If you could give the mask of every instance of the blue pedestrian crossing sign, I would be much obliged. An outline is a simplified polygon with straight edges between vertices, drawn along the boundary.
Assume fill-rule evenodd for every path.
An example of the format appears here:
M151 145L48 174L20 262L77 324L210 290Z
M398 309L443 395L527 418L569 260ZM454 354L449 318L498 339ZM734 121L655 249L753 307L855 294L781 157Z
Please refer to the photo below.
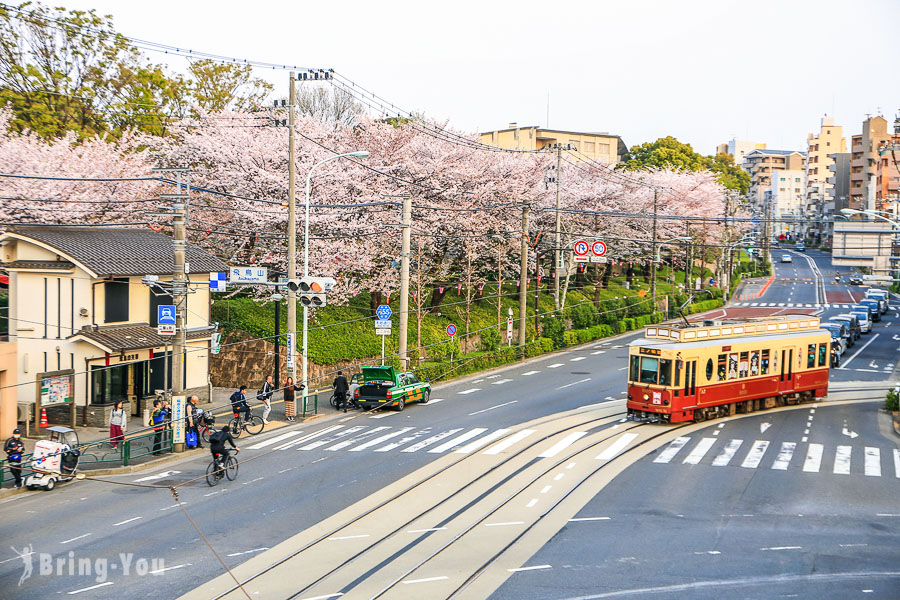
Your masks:
M382 304L377 307L376 312L376 316L381 320L385 320L390 319L392 313L392 309L386 304Z
M227 273L221 272L210 272L210 292L225 292L227 288L226 283L227 277Z
M174 305L158 305L158 317L157 321L158 325L176 325L176 310Z

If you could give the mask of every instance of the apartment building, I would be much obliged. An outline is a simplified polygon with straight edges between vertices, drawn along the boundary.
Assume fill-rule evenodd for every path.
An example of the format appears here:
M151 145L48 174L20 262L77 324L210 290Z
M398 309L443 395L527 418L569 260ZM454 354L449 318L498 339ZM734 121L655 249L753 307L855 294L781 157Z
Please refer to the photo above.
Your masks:
M887 143L890 137L887 130L887 121L881 115L867 118L863 123L861 133L851 137L851 147L849 209L864 210L876 209L877 172L881 161L880 148Z
M841 209L848 208L850 164L851 152L840 152L829 155L830 163L828 167L829 173L827 181L829 185L827 189L828 197L825 205L823 235L823 243L831 245L834 238L834 218L840 214Z
M819 134L809 133L808 138L806 160L806 195L804 205L804 209L808 217L808 228L804 233L806 237L811 238L817 243L821 242L826 236L824 221L826 206L829 200L829 191L832 185L828 182L832 161L831 154L846 152L846 140L843 136L842 126L836 125L832 117L825 116L821 120Z
M627 151L627 147L620 136L602 132L580 132L546 129L535 126L520 127L514 122L504 129L480 133L480 142L505 149L526 150L537 150L558 144L571 145L574 150L568 154L571 160L590 160L602 162L609 165L615 165L622 161Z
M805 170L805 157L802 152L791 150L754 149L746 154L742 166L750 174L750 183L748 197L753 208L760 212L764 209L766 197L765 192L770 190L772 183L772 174L773 170L792 171Z
M894 120L894 132L879 148L879 160L876 177L876 209L897 214L900 202L900 115Z
M766 144L742 140L733 139L723 144L719 144L716 149L716 154L730 154L733 158L736 165L742 165L744 161L746 154L754 150L766 148Z
M771 175L771 183L767 193L770 205L770 216L778 220L777 225L771 230L778 234L789 234L791 239L802 239L807 224L805 206L806 201L805 186L806 171L802 169L792 170L782 170L774 169Z

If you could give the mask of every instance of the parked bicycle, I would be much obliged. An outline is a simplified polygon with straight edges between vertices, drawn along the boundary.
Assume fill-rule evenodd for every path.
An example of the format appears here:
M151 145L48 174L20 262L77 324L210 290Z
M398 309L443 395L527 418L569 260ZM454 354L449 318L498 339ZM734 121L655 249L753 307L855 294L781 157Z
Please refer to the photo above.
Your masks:
M241 433L245 430L252 435L258 435L263 431L265 424L263 420L260 416L252 415L249 420L244 420L243 416L238 412L233 412L233 417L229 423L232 436L236 438L240 437Z
M339 402L336 393L333 392L329 400L330 405L337 410L342 410L342 406L339 406ZM346 400L348 408L355 409L360 407L358 405L352 397L348 395Z
M229 481L233 481L237 478L239 464L237 460L233 455L237 450L228 448L225 452L225 456L218 460L215 459L210 462L206 472L206 481L209 486L213 487L218 484L221 479L225 476Z
M210 435L214 433L215 417L211 412L205 411L201 420L197 427L200 438L204 443L208 444L209 442Z

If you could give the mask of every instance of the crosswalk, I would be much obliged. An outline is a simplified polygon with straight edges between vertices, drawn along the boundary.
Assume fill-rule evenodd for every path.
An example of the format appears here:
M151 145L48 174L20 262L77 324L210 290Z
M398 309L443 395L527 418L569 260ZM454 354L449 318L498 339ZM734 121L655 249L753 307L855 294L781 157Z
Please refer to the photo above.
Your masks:
M859 447L841 444L827 453L824 445L819 443L773 442L766 440L755 440L751 442L740 439L725 440L715 437L703 437L696 441L688 436L681 436L669 443L651 462L658 464L677 463L679 457L681 464L693 465L708 464L714 467L737 466L748 469L758 469L763 465L772 470L788 471L795 468L807 473L818 473L830 466L832 474L841 475L862 474L868 477L882 477L882 448L869 446ZM900 479L900 450L895 448L885 451L886 472ZM738 454L741 448L748 449L742 459ZM770 447L777 450L769 451Z
M857 305L842 303L815 303L767 302L735 302L734 306L746 307L793 308L807 308L826 309L830 308L837 309L849 309Z

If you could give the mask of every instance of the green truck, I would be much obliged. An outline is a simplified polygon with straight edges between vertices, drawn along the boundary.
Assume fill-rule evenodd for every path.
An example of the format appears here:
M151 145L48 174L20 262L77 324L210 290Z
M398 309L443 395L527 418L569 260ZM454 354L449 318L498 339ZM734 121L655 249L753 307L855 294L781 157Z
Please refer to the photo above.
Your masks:
M361 367L363 383L354 391L354 400L360 406L367 409L379 406L390 406L401 412L407 403L414 402L426 403L430 400L431 388L430 383L421 381L411 372L398 372L391 366L365 366Z

